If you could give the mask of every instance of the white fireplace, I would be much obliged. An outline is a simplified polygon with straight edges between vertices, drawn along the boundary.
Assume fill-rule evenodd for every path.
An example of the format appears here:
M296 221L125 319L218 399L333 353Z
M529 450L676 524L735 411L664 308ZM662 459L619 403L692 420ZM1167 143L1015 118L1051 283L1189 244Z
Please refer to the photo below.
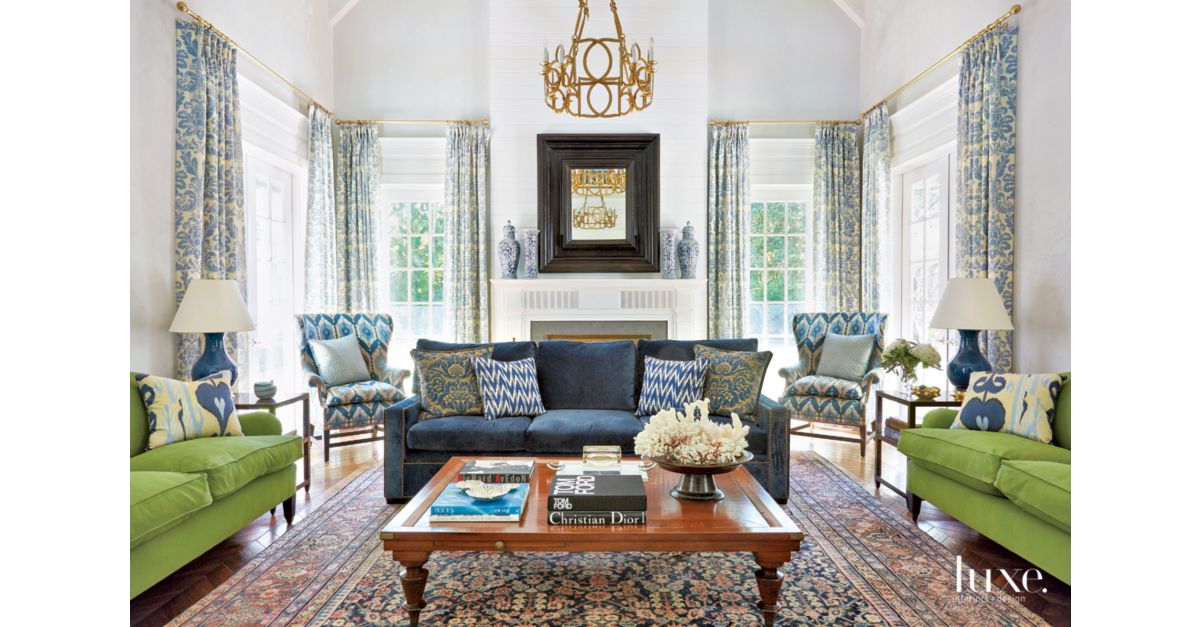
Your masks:
M493 341L527 340L531 338L531 328L534 322L555 321L664 321L667 339L702 339L707 337L706 279L602 279L576 278L566 279L540 278L536 279L492 279L492 304L491 337Z

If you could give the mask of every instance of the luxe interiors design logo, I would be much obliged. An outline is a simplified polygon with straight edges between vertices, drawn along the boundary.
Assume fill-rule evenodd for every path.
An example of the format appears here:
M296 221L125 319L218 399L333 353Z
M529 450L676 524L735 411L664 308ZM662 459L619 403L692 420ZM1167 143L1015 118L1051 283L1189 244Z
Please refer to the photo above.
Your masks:
M985 569L980 573L969 567L964 567L962 556L956 556L956 591L959 595L960 602L972 599L979 599L981 594L993 594L997 592L1007 592L1019 600L1023 600L1023 595L1029 593L1046 593L1047 589L1043 584L1044 574L1036 568L1020 569Z

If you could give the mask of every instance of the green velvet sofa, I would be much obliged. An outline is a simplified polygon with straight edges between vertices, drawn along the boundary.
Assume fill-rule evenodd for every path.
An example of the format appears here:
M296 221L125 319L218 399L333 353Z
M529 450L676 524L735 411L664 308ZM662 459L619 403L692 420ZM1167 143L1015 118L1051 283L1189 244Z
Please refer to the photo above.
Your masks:
M924 417L921 428L903 430L897 449L907 457L907 484L910 514L916 522L922 501L928 501L965 524L1016 553L1067 584L1071 583L1071 384L1069 372L1057 400L1053 424L1054 439L1048 444L1005 433L950 429L957 412L949 409L932 410Z
M254 519L282 503L284 516L290 525L293 516L296 481L295 461L302 457L302 438L284 435L278 418L267 412L243 413L239 418L245 437L206 438L174 443L147 451L148 423L144 405L131 374L130 507L130 595L131 599L228 537Z

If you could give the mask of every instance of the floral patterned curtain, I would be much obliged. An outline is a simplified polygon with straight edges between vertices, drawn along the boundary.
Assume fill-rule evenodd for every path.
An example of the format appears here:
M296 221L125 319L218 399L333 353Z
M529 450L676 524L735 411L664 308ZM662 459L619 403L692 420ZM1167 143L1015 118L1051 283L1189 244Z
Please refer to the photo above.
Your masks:
M179 305L192 278L233 279L240 285L243 299L246 295L243 159L235 48L200 24L179 20L176 25L175 240L175 298ZM175 362L176 376L186 379L201 352L201 337L195 334L179 334L176 347ZM226 337L227 351L243 371L247 364L246 338L230 332Z
M890 223L891 130L889 115L886 106L880 106L865 115L863 131L862 197L862 307L864 311L881 312L884 304L890 302L890 283L886 269L890 255L888 230Z
M710 128L707 217L708 221L708 250L707 263L708 285L708 338L738 338L743 336L745 299L747 286L746 273L748 256L749 170L747 128L746 124L712 124Z
M1014 223L1015 205L1015 128L1017 104L1017 26L1011 25L988 32L963 50L960 62L957 141L958 199L956 214L956 261L959 274L966 277L991 277L994 281L1011 318L1013 310ZM986 334L986 354L996 372L1010 372L1013 366L1012 332L993 331Z
M818 300L824 308L834 312L856 312L862 309L862 257L860 183L860 163L857 138L858 124L821 124L816 127L814 190L814 243L816 255L816 279L818 287Z
M489 337L488 271L488 189L490 154L490 130L486 125L477 123L457 123L450 125L447 135L445 200L444 204L446 225L446 295L456 342L487 342Z
M332 135L333 121L329 113L310 103L309 110L308 186L305 261L305 311L316 313L336 312L338 303L337 263L338 253L336 237L337 225L334 195L334 164Z
M343 313L374 312L378 302L376 276L377 222L380 210L379 181L381 174L381 159L378 142L377 126L353 124L339 128L336 181L335 244L338 256L337 273L336 310Z

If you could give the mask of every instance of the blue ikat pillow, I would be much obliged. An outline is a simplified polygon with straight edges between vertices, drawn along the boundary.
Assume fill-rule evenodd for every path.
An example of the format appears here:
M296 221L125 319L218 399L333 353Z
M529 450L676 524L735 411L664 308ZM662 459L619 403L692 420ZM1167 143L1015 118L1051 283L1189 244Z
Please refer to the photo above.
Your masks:
M535 416L545 413L538 384L535 360L531 358L508 362L484 358L474 358L475 373L478 380L485 419L490 420L501 417L516 416Z
M653 415L664 409L675 410L682 410L685 404L701 399L708 363L704 360L682 361L667 361L648 356L645 359L644 373L639 402L636 415L641 416Z

